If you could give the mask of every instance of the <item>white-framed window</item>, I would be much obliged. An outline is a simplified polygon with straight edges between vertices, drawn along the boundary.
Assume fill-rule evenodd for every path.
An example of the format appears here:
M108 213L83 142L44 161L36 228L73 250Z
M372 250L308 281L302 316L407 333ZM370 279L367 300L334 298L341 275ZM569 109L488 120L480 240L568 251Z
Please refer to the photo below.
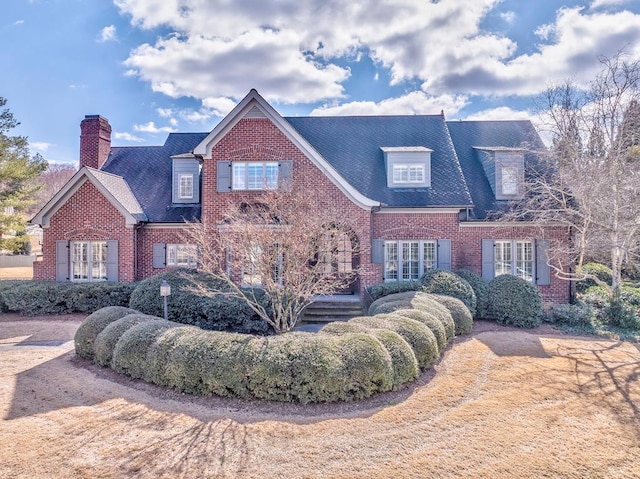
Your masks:
M533 281L534 265L534 257L533 242L526 240L497 240L495 243L494 263L495 267L495 277L504 274L509 274L517 276L528 281Z
M519 171L517 166L501 166L501 185L502 195L518 195Z
M401 241L385 241L384 249L385 253L384 266L384 281L401 281L418 280L427 270L437 268L437 242L433 240L420 241L416 240L405 240Z
M166 266L191 267L197 267L197 249L196 245L190 244L166 244Z
M278 162L232 162L232 190L273 190L278 188Z
M194 181L193 174L179 174L178 181L178 193L180 199L192 199L194 196Z
M107 281L107 241L74 241L70 243L71 253L72 271L71 280L76 282L93 281Z
M423 184L425 181L425 164L393 164L392 168L393 182L395 184Z

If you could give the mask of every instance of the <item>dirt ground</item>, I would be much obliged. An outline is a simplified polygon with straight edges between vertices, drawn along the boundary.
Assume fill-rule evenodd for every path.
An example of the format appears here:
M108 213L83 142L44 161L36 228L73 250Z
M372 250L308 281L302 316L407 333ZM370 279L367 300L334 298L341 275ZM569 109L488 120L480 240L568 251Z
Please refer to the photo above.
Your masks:
M110 477L173 478L227 477L232 478L449 478L453 477L524 478L640 478L640 344L561 336L550 330L519 331L479 322L472 336L456 340L433 370L408 388L357 403L305 406L244 402L214 398L195 398L127 379L75 357L72 337L83 316L27 319L6 314L0 318L0 478L106 478Z

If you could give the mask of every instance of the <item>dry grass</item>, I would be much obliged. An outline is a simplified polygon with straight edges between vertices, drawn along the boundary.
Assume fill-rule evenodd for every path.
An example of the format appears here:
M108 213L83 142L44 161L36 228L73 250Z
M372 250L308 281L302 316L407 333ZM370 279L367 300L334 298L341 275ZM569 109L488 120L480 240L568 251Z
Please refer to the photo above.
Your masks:
M13 279L33 279L33 267L7 267L5 268L0 268L0 280Z
M494 327L457 342L435 368L435 375L423 376L412 388L357 404L310 407L239 402L210 398L192 398L122 378L75 358L70 342L57 346L29 346L29 341L70 340L79 322L77 318L65 321L20 320L6 316L0 323L0 477L102 477L409 478L440 477L535 478L636 478L640 476L640 352L637 344L524 332Z

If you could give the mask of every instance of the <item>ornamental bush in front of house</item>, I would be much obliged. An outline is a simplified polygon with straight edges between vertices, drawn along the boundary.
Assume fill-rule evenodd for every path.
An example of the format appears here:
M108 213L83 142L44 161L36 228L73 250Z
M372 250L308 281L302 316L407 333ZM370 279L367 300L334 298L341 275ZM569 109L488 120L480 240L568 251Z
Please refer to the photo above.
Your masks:
M487 318L496 320L499 324L528 328L539 326L543 315L543 305L541 296L536 287L524 279L511 275L501 275L494 278L488 285L487 308Z
M197 293L198 287L211 291L223 291L228 290L226 284L218 280L211 274L184 268L179 268L150 277L140 282L132 292L129 306L143 313L156 316L163 316L163 300L159 294L161 282L165 279L171 287L171 295L167 298L168 308L168 319L179 323L197 326L203 329L248 333L265 334L270 333L270 328L267 323L258 317L245 302L238 298L221 295L211 297Z
M423 291L434 294L450 296L461 300L469 310L473 318L476 313L477 299L473 289L468 281L450 271L440 270L428 270L419 281L423 284Z

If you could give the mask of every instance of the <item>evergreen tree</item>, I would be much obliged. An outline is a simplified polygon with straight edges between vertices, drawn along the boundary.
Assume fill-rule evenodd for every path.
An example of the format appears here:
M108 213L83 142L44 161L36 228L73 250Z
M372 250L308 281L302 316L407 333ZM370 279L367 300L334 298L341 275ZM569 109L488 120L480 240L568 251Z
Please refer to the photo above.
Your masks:
M9 131L19 125L13 114L8 108L4 108L7 102L6 98L0 97L0 237L16 232L23 232L25 228L25 219L23 214L34 199L34 193L40 188L32 181L47 168L47 163L41 155L30 156L27 138L23 136L10 136Z

